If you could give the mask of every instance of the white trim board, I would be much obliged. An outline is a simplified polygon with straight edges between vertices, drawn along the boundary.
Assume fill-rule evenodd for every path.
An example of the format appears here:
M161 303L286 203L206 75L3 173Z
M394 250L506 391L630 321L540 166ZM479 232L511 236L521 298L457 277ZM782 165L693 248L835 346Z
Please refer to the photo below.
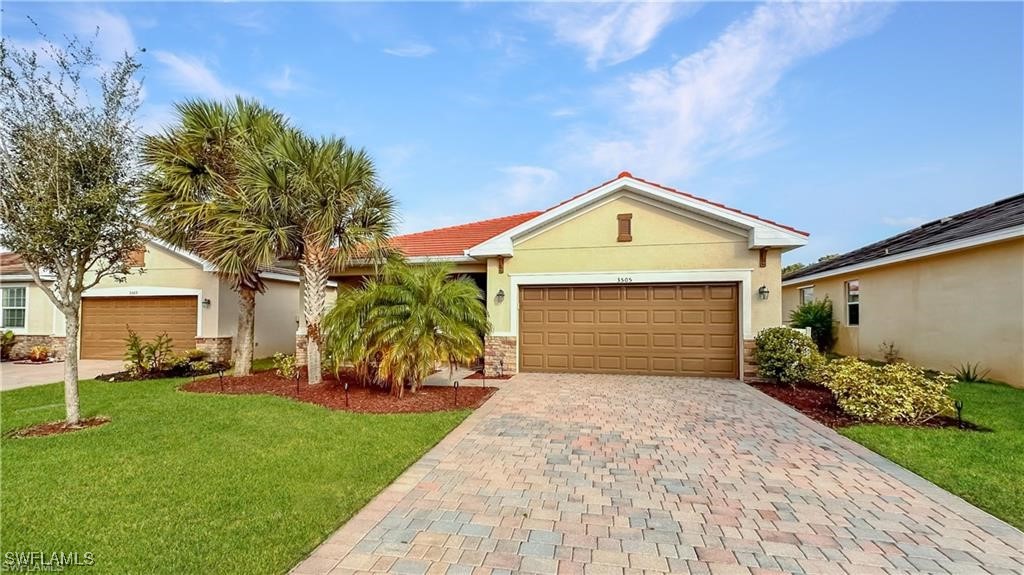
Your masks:
M875 259L870 261L846 266L782 281L782 287L788 287L804 284L815 280L902 262L966 249L1012 239L1024 237L1024 225L1021 225L959 240L952 241Z
M578 211L609 196L625 192L683 210L745 230L748 235L749 248L774 247L789 249L805 245L808 241L807 236L774 224L721 207L632 178L624 176L576 197L465 251L466 256L479 257L509 257L514 255L514 243L533 231L563 220L574 215Z
M510 282L509 293L507 297L510 316L510 332L493 332L494 336L516 336L516 348L515 355L518 369L519 347L519 286L546 285L569 285L592 284L621 285L663 283L739 283L738 303L741 319L738 346L739 377L743 379L743 366L744 340L753 338L751 310L752 300L752 269L716 269L712 270L649 271L590 272L578 273L555 273L509 274ZM622 278L629 278L630 282L622 282Z

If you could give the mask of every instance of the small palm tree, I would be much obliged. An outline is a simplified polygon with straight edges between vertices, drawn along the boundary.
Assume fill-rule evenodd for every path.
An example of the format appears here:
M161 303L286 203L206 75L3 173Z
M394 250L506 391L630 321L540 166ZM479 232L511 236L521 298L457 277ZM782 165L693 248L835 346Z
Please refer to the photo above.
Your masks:
M309 384L318 384L322 379L321 356L321 321L326 311L327 284L330 272L343 269L355 255L376 261L385 256L394 226L395 201L387 190L379 186L373 162L364 150L351 148L339 138L313 139L296 130L289 130L280 137L257 165L250 165L243 179L268 198L285 198L290 241L289 256L298 260L304 278L303 309L307 330L307 363Z
M400 398L406 385L414 392L439 363L457 364L470 362L483 354L483 338L490 328L486 315L483 292L471 278L453 277L451 265L437 263L414 267L401 263L392 263L385 266L381 275L370 279L360 288L349 288L339 295L337 303L324 319L324 344L337 366L344 362L355 365L357 372L389 387Z
M178 122L163 133L145 138L141 157L150 169L142 199L143 211L152 233L176 246L191 251L213 264L239 294L239 316L234 352L235 373L239 375L249 375L253 356L256 294L266 288L259 273L261 268L270 265L289 242L287 225L280 218L280 199L255 195L242 178L247 165L285 130L286 123L281 115L255 102L238 98L227 104L209 101L188 101L176 105Z

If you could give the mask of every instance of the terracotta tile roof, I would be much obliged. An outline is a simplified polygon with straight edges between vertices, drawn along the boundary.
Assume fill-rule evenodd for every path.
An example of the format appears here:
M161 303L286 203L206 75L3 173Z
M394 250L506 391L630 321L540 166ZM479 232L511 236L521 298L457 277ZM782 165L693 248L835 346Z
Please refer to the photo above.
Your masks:
M27 274L28 271L21 258L17 253L11 252L0 253L0 274L8 275L21 274Z
M538 211L524 213L409 234L394 237L391 245L408 257L439 256L450 256L463 255L465 250L494 237L510 229L543 213Z
M790 280L851 266L920 249L947 243L1018 226L1024 225L1024 193L983 206L924 224L913 229L827 260L809 265L784 276L782 280Z
M807 232L697 196L633 176L628 172L622 172L616 178L606 181L543 211L531 212L399 236L393 238L392 243L408 257L462 255L465 250L479 244L537 216L574 200L592 191L622 178L630 178L694 200L752 218L806 236Z

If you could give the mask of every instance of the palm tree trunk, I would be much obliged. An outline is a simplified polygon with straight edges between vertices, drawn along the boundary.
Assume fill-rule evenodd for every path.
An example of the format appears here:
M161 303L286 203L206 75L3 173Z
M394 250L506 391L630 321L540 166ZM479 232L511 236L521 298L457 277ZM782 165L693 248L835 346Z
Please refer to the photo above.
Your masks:
M242 376L251 374L254 346L255 308L256 291L251 288L244 287L239 290L239 306L236 341L233 352L234 368L235 375Z
M304 295L304 312L307 330L307 358L308 384L313 385L321 383L322 378L321 343L321 320L324 314L326 306L326 295L328 271L328 262L327 253L329 246L307 246L300 265L306 281Z
M65 338L64 393L66 412L66 420L69 425L77 425L80 420L80 412L78 382L79 378L78 358L79 312L80 304L79 298L79 305L73 305L63 309L66 329Z

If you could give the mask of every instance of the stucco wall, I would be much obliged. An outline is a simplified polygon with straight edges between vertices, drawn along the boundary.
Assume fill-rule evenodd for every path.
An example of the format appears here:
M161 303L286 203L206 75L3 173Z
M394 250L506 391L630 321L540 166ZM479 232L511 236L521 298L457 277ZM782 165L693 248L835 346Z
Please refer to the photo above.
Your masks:
M828 296L834 303L834 318L841 323L836 352L880 360L879 346L883 341L894 342L907 361L924 367L948 371L965 362L978 362L991 371L990 377L1024 388L1024 240L1013 240L952 253L786 286L783 301L785 318L797 306L799 288L813 284L816 300ZM849 326L846 319L844 282L855 279L860 281L860 327Z
M255 358L267 357L279 352L289 354L295 352L295 336L300 311L299 284L294 282L267 280L265 292L257 294L256 303L255 332ZM223 328L223 335L234 335L237 326L238 310L238 297L226 282L222 282L221 293L220 321Z
M753 334L762 328L781 324L780 250L769 250L765 268L759 267L759 252L748 248L748 238L745 231L718 227L628 197L623 196L515 244L514 256L505 260L503 273L498 273L498 259L487 260L487 305L494 333L508 333L511 328L510 277L514 274L539 273L705 270L751 270L751 298L740 305L750 305ZM621 213L632 213L632 242L617 242L617 215ZM756 290L764 284L772 293L768 300L757 299ZM494 297L502 289L507 296L500 303Z

